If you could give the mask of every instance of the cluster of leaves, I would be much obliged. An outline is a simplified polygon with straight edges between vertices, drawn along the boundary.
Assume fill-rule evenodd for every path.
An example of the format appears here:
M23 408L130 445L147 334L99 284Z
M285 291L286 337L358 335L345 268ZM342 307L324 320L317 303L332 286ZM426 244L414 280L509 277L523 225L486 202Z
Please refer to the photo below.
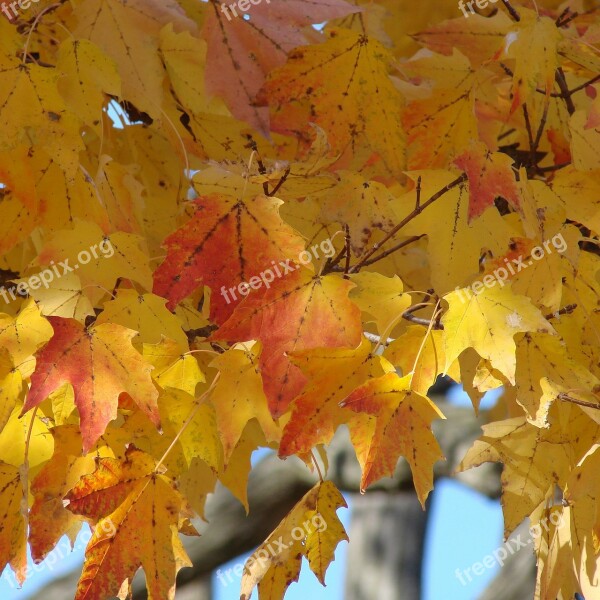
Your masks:
M73 541L84 522L94 528L76 598L126 597L135 571L144 568L150 599L173 598L176 572L189 563L178 534L195 535L192 521L219 480L245 504L251 453L260 446L275 448L281 457L297 455L311 468L340 425L347 425L363 472L362 489L392 473L400 456L409 462L422 504L433 487L432 466L442 455L430 425L443 414L426 394L439 375L446 374L464 385L476 408L485 391L504 388L483 435L464 458L463 469L488 461L504 462L502 499L507 535L528 515L536 523L557 510L566 526L548 529L535 541L539 564L537 597L548 600L591 594L600 556L600 354L600 14L593 2L548 0L504 2L465 19L453 0L275 0L252 5L245 18L227 19L216 0L41 0L12 22L0 18L0 267L6 287L67 261L78 266L1 308L0 328L0 568L10 565L22 582L28 543L34 559L43 559L66 533ZM344 531L335 513L345 502L331 483L323 480L298 504L273 534L284 535L318 513L329 525L321 532L308 532L267 565L247 565L242 597L257 587L262 598L281 598L299 573L303 555L321 582ZM470 285L516 262L504 280L470 295ZM278 264L292 265L267 285L238 288ZM335 253L307 264L298 255L333 239ZM77 262L81 252L105 244L114 254Z

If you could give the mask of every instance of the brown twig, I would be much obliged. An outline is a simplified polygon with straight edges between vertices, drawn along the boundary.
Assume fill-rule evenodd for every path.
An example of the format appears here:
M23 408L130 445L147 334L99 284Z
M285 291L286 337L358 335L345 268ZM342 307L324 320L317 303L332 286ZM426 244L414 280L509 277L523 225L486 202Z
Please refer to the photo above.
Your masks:
M373 254L375 254L380 247L388 241L407 224L411 221L430 205L449 191L467 180L467 176L463 173L456 179L430 197L424 204L420 204L420 193L417 194L418 203L413 211L408 215L397 225L391 230L381 242L377 243L363 256L359 262L350 268L350 273L357 272Z
M503 139L507 137L516 131L516 129L514 128L512 128L503 133L498 136L497 141L501 141Z
M266 176L267 170L264 164L260 155L256 141L250 137L249 142L244 146L252 150L256 155L256 159L258 167L259 173ZM268 187L268 183L266 180L262 185L264 194L268 196L269 194Z
M558 399L563 400L582 406L586 407L600 410L600 404L594 404L594 403L581 400L572 397L565 393L558 393Z
M572 92L568 88L568 87L563 69L559 67L556 71L555 79L561 91L561 96L565 101L569 115L573 115L575 111L575 106L571 97Z
M546 320L548 320L559 317L559 316L567 314L571 314L577 307L577 304L570 304L555 312L544 316Z
M344 279L349 279L350 266L351 250L351 243L349 227L347 224L344 227L345 235L345 239L346 257L344 273Z
M502 0L502 1L504 5L507 9L510 15L516 22L520 22L521 19L519 14L513 6L511 5L509 0Z
M426 307L431 305L427 303L433 298L433 289L428 290L421 302L407 309L402 315L403 318L413 323L422 325L429 327L432 319L416 317L413 313ZM445 329L440 322L441 310L432 326L433 329L441 330Z
M413 236L399 243L388 250L364 262L362 266L368 266L375 263L379 261L402 248L415 242L426 236L422 234L417 236Z
M566 89L566 91L570 97L575 93L600 80L600 75L599 75L586 82L576 87L571 90ZM508 76L514 77L514 73L508 66L503 63L498 63L499 65ZM565 98L565 94L561 91L562 92L552 92L548 95L553 98ZM546 90L536 87L535 91L541 94L545 95L547 94Z
M559 28L562 28L566 26L579 16L579 13L575 11L563 20L561 19L564 17L570 12L570 7L567 7L559 17L556 22L556 26Z
M430 323L431 323L431 319L417 317L409 313L410 314L404 314L403 317L404 319L413 323L429 327ZM443 330L444 328L443 324L437 320L432 326L432 329L437 330Z
M554 171L562 169L572 164L571 160L568 162L562 163L557 165L553 165L545 167L538 167L538 172L542 173Z
M533 152L532 151L533 160L535 160L536 153L546 124L549 104L547 102L544 107L544 110L541 118L536 137L534 141Z
M522 106L526 128L528 136L530 151L530 155L533 151L534 143L533 132L528 109L526 102ZM529 160L534 160L535 162L535 158Z
M288 167L273 190L269 193L266 193L267 196L274 196L284 184L290 174L291 170L289 167Z
M569 94L572 95L577 92L581 90L586 88L588 86L593 84L598 81L600 81L600 75L598 75L586 82L570 90L569 89Z

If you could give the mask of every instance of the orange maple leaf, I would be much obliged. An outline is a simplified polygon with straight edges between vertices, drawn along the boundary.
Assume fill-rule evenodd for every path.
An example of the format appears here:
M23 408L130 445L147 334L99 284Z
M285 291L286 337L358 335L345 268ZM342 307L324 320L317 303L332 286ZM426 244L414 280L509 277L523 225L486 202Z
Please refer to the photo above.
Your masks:
M469 185L469 207L468 216L469 222L483 213L488 207L493 206L496 198L500 197L505 199L514 209L519 210L521 206L521 198L512 167L513 159L506 154L489 152L485 144L478 142L455 159L454 163L467 174Z
M356 347L360 343L362 332L360 312L357 306L348 299L348 293L354 284L332 275L323 277L315 276L308 270L302 269L279 280L269 290L259 290L240 304L232 315L211 338L218 340L239 341L259 340L264 344L260 359L264 390L269 402L269 407L274 417L278 417L286 410L289 403L302 389L306 380L300 369L291 362L285 352L304 350L320 347Z
M193 204L196 211L190 220L166 239L164 243L168 251L167 258L154 273L154 293L169 299L168 307L172 309L181 300L202 284L209 286L214 292L211 298L211 317L220 324L229 317L242 296L238 286L270 268L280 268L278 262L282 261L290 268L295 268L288 259L295 257L304 249L304 242L292 228L283 222L278 213L280 200L263 196L242 201L230 196L214 194L197 199Z
M178 526L183 517L190 516L186 504L173 480L155 472L155 461L150 456L132 446L128 449L125 462L110 458L100 459L98 469L93 473L83 477L67 496L69 510L98 521L86 550L86 560L74 600L100 600L117 595L126 580L130 583L139 567L143 566L146 576L149 600L172 600L175 595L175 577L180 567L192 565L178 537ZM186 533L196 533L191 526L186 529Z
M433 487L433 466L436 461L444 458L440 448L431 430L431 421L444 416L430 399L410 389L412 374L401 378L395 373L391 372L381 377L371 380L350 394L340 405L358 412L364 412L375 415L377 419L376 427L371 439L361 482L361 490L365 489L372 483L386 476L392 476L399 457L404 455L411 467L415 488L420 501L424 508L426 498Z
M50 317L49 320L54 330L54 336L38 355L36 370L31 377L31 387L22 414L38 405L54 391L68 383L73 387L76 406L79 410L84 453L88 452L104 432L109 422L116 418L119 395L125 391L157 427L161 424L156 402L158 394L150 375L152 368L132 346L131 340L135 335L134 331L116 324L104 324L88 329L73 319Z

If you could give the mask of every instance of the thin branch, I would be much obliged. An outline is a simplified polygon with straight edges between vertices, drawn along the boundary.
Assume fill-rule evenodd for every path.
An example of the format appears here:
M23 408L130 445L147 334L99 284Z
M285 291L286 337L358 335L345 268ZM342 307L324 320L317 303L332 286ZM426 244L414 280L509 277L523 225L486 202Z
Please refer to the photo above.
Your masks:
M567 6L558 17L555 22L556 27L560 27L561 26L560 24L563 18L564 18L568 15L570 11L570 7L568 6Z
M431 305L428 301L432 299L432 294L433 290L429 290L423 300L423 302L412 306L405 311L402 315L404 319L416 324L427 326L429 328L433 320L434 322L432 329L443 330L444 326L440 323L439 318L441 315L441 310L436 315L435 311L431 319L416 317L413 313L420 309ZM436 303L436 308L439 303L439 297Z
M350 269L349 273L357 272L377 251L380 247L388 241L407 224L420 214L422 211L449 191L467 180L467 176L464 172L456 179L430 197L424 204L420 204L396 226L392 229L380 243L376 243L362 258L361 260Z
M506 137L517 131L516 130L515 128L512 128L503 133L498 136L497 141L500 141Z
M347 279L349 278L350 267L351 249L351 243L349 227L347 224L344 226L345 234L345 239L346 257L344 273L344 278Z
M546 123L548 113L549 103L545 103L543 114L539 125L536 137L534 141L534 145L532 155L535 161L535 156L541 140Z
M530 154L534 157L536 156L533 154L534 143L533 132L528 109L526 102L522 106L526 128L528 136L530 150ZM532 164L531 160L535 161L535 158L530 158L531 166L533 166L534 162Z
M572 397L565 393L559 393L557 397L561 400L563 400L582 406L586 407L600 410L600 404L594 404L594 403L581 400Z
M311 450L310 453L314 464L318 473L319 478L321 483L325 482L324 481L318 462L314 454L313 450Z
M575 11L569 15L570 7L566 7L562 14L558 18L556 21L557 28L561 28L565 27L569 24L575 19L579 16L579 13Z
M362 266L368 266L375 263L379 261L400 249L417 241L424 237L427 234L422 234L417 236L413 236L399 243L388 250L364 262Z
M502 1L504 5L507 9L511 17L518 23L521 19L519 14L516 10L511 4L509 0L502 0Z
M545 320L549 320L553 318L557 318L562 315L569 314L570 314L577 308L577 304L570 304L555 312L545 315Z
M569 89L569 94L572 95L577 92L581 90L586 88L586 87L595 83L600 80L600 75L598 75L586 82L570 90Z
M570 161L556 165L553 165L545 167L538 167L538 172L542 173L554 171L562 169L572 164L572 163L573 162Z
M370 341L374 343L379 344L388 345L395 341L393 338L387 338L387 340L383 342L381 342L381 336L367 332L363 332L363 335Z
M268 196L274 196L284 184L290 174L291 170L289 167L288 167L279 181L275 187L271 192L266 194Z
M600 80L600 75L599 75L586 82L570 90L567 89L566 91L568 95L572 95L577 92L583 89L599 80ZM498 63L499 65L508 76L514 77L514 73L508 66L503 63ZM562 92L552 92L548 95L553 98L564 98L565 94L561 91ZM536 86L535 91L543 95L547 95L547 91L537 87ZM501 135L499 139L502 137Z
M325 274L334 270L337 264L338 265L344 257L346 253L347 249L345 245L344 246L337 256L332 260L328 259L324 267L323 272Z
M562 97L565 101L569 115L573 115L575 111L575 106L571 97L571 92L568 87L563 69L559 67L556 71L555 77L557 84L558 84L562 94L561 98Z
M413 323L429 327L431 323L431 319L421 318L415 316L411 314L406 314L402 316L404 319ZM443 330L444 328L442 323L437 321L433 324L432 329L437 330Z

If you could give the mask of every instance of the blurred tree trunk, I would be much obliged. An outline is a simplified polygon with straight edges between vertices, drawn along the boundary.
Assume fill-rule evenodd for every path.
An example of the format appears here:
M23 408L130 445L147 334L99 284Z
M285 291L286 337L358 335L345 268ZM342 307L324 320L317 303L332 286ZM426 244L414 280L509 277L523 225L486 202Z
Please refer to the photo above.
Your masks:
M429 513L423 510L413 489L395 493L377 492L364 495L353 495L351 524L349 536L353 543L349 544L346 571L345 600L421 600L421 579L425 534Z
M212 594L211 575L206 575L201 577L200 577L187 585L176 591L176 600L212 600Z

